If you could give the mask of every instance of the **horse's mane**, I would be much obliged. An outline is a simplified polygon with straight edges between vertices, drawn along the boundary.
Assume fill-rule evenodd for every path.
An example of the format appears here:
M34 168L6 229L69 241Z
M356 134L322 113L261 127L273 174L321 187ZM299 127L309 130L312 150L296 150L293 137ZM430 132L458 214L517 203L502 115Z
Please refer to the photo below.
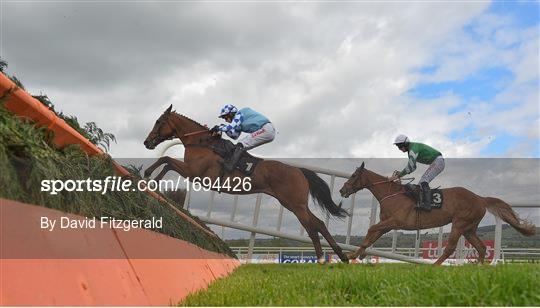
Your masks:
M184 115L177 113L176 111L172 111L172 113L187 120L188 120L194 124L198 125L201 129L205 129L208 130L208 128L204 125L203 125L196 121Z

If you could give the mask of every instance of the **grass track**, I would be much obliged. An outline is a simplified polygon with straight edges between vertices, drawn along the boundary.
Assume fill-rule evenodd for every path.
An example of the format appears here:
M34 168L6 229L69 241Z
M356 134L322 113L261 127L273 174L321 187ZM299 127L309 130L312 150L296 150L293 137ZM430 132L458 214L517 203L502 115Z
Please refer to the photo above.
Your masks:
M515 264L492 266L478 266L474 265L443 267L403 264L357 265L334 264L323 266L311 264L270 264L266 265L243 265L228 277L212 283L207 290L190 295L181 305L188 306L377 306L540 306L540 265L528 264Z

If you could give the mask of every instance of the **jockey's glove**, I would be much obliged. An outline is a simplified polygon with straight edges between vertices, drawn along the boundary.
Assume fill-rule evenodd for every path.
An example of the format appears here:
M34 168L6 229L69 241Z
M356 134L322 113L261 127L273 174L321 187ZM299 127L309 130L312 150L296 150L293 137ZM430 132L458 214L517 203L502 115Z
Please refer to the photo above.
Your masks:
M214 126L210 129L211 134L212 133L218 133L221 131L219 130L220 126L218 125L216 125Z

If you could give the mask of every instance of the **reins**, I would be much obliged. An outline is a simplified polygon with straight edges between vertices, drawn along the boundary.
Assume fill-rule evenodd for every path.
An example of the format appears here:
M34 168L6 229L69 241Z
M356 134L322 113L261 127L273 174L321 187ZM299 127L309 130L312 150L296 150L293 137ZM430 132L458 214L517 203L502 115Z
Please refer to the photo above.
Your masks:
M385 200L398 195L406 193L402 185L399 191L395 193L386 196L382 198L379 202L380 205L382 205L382 202ZM416 221L415 221L417 233L417 241L418 239L419 234L420 216L419 211L416 211ZM386 180L382 181L374 182L366 188L369 188L379 184L389 183L393 183L397 180ZM407 184L412 182L414 180L413 176L412 178L403 178L409 181ZM399 180L401 184L401 179L396 179ZM390 187L389 185L389 189L390 191Z
M186 137L194 135L197 135L202 133L209 132L208 130L198 130L200 131L190 132L192 133L187 133L185 134L181 137L180 138Z
M208 133L210 131L206 130L205 130L194 131L196 132L187 133L185 134L180 137L181 138L197 135L204 133ZM201 143L187 144L183 143L184 147L203 147L203 148L207 147L207 145L199 144Z
M403 188L403 186L401 186L401 189L397 192L386 196L382 198L379 202L379 204L382 204L383 201L389 198L405 193L405 191ZM389 183L393 183L397 180L385 180L381 181L375 182L366 187L369 188L380 184ZM413 181L415 179L413 178L403 178L410 181L409 182L409 183ZM398 180L401 182L401 179ZM389 189L390 191L390 187L389 185Z

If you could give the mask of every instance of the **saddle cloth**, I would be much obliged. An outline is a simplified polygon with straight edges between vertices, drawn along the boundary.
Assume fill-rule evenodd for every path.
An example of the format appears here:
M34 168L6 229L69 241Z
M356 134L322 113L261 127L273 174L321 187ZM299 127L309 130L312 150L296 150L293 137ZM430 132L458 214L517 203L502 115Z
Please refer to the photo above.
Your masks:
M405 195L406 195L418 203L421 202L421 188L419 185L413 184L406 184L405 187ZM442 189L435 188L430 190L432 198L431 208L434 209L440 209L442 206L443 200L443 196Z
M254 171L259 162L263 159L255 157L248 153L244 152L235 167L239 171L246 175L251 175ZM224 139L220 139L211 146L212 150L221 157L226 160L230 158L234 151L235 145L229 140Z

